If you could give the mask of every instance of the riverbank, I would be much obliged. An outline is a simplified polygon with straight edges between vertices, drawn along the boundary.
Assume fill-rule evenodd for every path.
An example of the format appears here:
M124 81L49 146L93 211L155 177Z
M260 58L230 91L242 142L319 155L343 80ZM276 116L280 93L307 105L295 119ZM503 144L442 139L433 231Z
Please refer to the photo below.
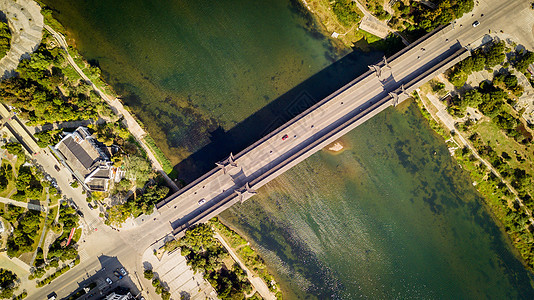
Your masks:
M128 129L145 152L152 165L162 176L165 180L168 186L174 191L178 190L176 184L169 178L168 173L172 173L172 166L170 162L164 155L151 138L142 127L142 124L125 107L119 99L117 95L113 93L110 86L106 84L100 77L101 71L98 67L92 66L80 56L78 52L72 46L68 46L66 40L63 35L52 28L51 26L56 26L58 30L62 30L63 28L58 21L52 18L51 14L45 14L45 28L56 40L66 53L67 60L74 69L96 92L114 111L122 120L123 123ZM84 69L88 69L93 78L88 77L79 65L82 65ZM105 94L93 81L104 87L108 94ZM69 52L74 52L74 57L79 58L77 63Z
M517 84L516 72L512 67L515 61L507 61L504 57L518 57L508 53L492 66L485 66L489 74L484 69L465 76L464 82L468 81L470 87L454 88L445 76L441 75L422 87L416 98L420 109L434 131L443 137L449 147L451 154L469 176L472 183L483 197L485 204L502 231L508 238L525 267L532 272L534 265L534 254L531 250L533 243L534 220L531 212L534 205L531 195L533 191L531 181L533 169L532 148L532 132L521 115L525 108L509 104L517 101L516 94L522 97L523 89L530 90L530 86L522 87ZM492 98L484 100L479 104L475 101L467 100L474 94L487 92L488 88L493 90ZM491 100L494 102L491 114L483 105ZM477 87L482 80L489 82L484 89ZM448 72L449 76L461 68L459 64ZM499 90L504 96L505 102L498 98ZM508 85L498 82L503 78L507 78ZM475 56L481 56L485 52L475 52ZM448 96L449 101L441 101ZM486 112L483 115L479 110Z

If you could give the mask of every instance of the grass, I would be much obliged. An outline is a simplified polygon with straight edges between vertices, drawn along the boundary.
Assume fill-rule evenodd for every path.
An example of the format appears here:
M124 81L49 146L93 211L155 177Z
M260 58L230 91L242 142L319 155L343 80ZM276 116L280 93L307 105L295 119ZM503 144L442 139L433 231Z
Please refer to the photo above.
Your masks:
M473 156L470 150L464 152L459 148L453 155L460 165L470 176L478 191L483 197L496 222L500 224L503 231L507 233L512 243L522 257L525 264L531 271L534 266L534 254L531 250L533 238L532 234L525 225L528 218L522 209L514 208L515 196L498 178L494 177L484 164ZM499 155L506 151L512 158L507 162L512 167L521 167L532 177L534 170L532 163L534 155L532 143L528 145L522 145L509 137L488 118L484 117L465 132L459 133L466 137L477 131L485 145L490 145ZM427 119L434 130L448 139L445 130L435 121L421 104L421 99L416 99L423 115ZM524 162L518 161L514 154L514 150L524 158ZM507 106L506 110L510 113L517 116L511 107ZM425 86L421 90L429 91Z
M171 162L170 161L165 155L162 150L158 147L152 137L148 136L144 136L144 141L148 146L154 154L162 166L163 170L168 174L172 172L173 171L173 167Z
M355 42L363 38L357 31L358 23L353 23L345 25L339 21L332 8L331 2L326 0L306 0L313 14L323 26L328 35L334 32L341 34L338 38L342 43L349 47L353 46ZM357 10L359 16L363 18L363 14L361 11Z

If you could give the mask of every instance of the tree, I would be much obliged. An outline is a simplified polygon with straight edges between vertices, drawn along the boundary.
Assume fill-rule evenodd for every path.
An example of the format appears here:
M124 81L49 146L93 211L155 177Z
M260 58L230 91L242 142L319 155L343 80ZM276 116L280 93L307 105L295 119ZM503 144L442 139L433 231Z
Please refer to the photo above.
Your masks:
M16 283L18 279L17 275L11 271L3 268L0 268L0 298L10 298L13 296L13 292L18 288L16 284Z
M145 269L144 272L144 277L149 280L152 280L154 276L154 275L153 271L149 269Z
M125 159L126 167L126 177L131 180L136 182L136 185L139 187L143 187L150 177L150 175L152 172L152 167L148 161L144 158L138 155L132 155Z
M486 65L489 67L493 67L497 65L502 63L505 59L506 57L504 53L505 47L505 43L503 42L499 42L492 44L486 53L485 58L486 56Z
M345 26L350 26L360 21L360 11L357 6L355 2L348 0L336 0L332 5L332 10L341 24Z
M478 91L480 90L476 89L471 89L473 90L469 90L464 94L462 103L466 106L472 107L476 107L481 103L483 102L483 94Z
M13 155L18 155L16 156L23 154L23 151L22 146L20 143L16 142L11 142L2 146L2 148L7 150L8 152L9 153Z
M533 52L528 51L516 61L514 67L519 71L524 73L527 69L530 64L534 63L534 52Z
M462 87L465 83L467 81L467 77L468 75L459 68L455 67L454 67L452 71L449 74L448 80L455 86L458 87Z
M503 81L507 89L512 89L512 88L517 86L518 84L518 78L514 75L508 74L510 75L506 75Z

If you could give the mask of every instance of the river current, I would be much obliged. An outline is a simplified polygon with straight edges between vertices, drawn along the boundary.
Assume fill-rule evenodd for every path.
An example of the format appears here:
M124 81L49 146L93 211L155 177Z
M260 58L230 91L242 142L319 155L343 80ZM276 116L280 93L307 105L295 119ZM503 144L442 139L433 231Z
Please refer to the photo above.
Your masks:
M531 275L523 267L466 176L450 156L442 140L431 131L414 105L405 104L401 107L387 110L343 137L344 150L339 153L320 151L261 189L258 195L224 213L221 218L246 236L265 258L283 288L286 298L352 299L361 297L379 299L391 298L494 299L534 298ZM161 0L87 0L83 1L45 0L76 40L78 49L91 62L100 66L106 79L147 127L150 134L176 166L182 179L191 180L213 166L214 162L243 148L367 69L367 65L380 60L382 53L364 53L342 48L324 34L310 14L295 0L248 1L244 0L209 1Z

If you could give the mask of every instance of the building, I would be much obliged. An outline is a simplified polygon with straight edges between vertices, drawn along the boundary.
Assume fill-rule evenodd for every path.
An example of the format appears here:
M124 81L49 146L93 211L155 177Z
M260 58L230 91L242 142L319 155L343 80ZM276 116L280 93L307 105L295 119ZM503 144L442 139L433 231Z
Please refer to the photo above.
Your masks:
M105 300L124 300L133 299L133 298L130 292L124 295L118 294L114 292L111 293L105 297Z
M119 181L123 174L114 167L107 154L97 145L97 141L92 137L87 128L83 127L79 127L72 133L66 133L62 140L54 147L55 153L63 164L70 170L73 175L82 185L86 189L90 191L107 191L111 180Z

